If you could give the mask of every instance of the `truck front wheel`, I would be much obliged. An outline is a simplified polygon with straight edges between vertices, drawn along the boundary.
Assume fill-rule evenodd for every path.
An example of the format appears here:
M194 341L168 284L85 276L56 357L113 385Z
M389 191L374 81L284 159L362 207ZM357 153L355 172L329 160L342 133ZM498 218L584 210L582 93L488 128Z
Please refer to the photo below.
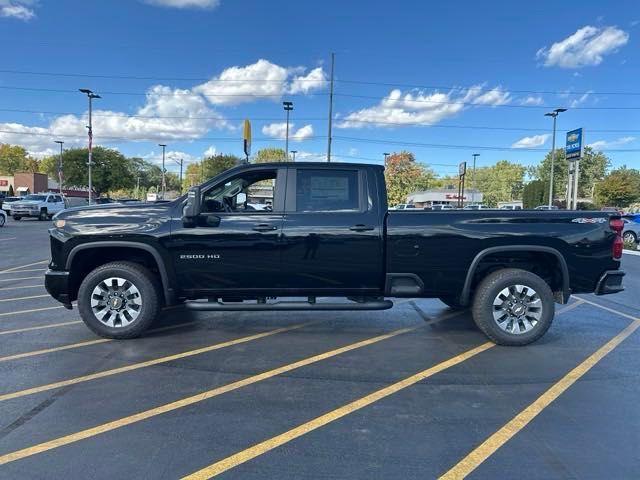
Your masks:
M46 221L48 218L48 213L46 209L41 209L38 219L38 220L42 221Z
M517 269L504 269L493 272L480 283L475 293L472 310L473 317L476 324L485 335L494 342L501 345L516 346L526 345L535 341L544 335L551 325L555 312L555 307L553 294L549 286L542 278L528 271Z
M143 266L130 262L113 262L101 266L95 269L87 275L81 284L78 293L78 309L85 324L94 332L104 338L125 339L134 338L142 334L151 325L158 314L160 309L159 287L151 273Z

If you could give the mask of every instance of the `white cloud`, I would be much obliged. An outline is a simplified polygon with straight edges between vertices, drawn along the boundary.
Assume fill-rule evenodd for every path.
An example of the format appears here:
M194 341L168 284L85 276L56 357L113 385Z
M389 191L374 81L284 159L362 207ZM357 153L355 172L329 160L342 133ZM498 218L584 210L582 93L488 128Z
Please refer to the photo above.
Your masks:
M0 143L16 144L24 147L30 155L37 158L40 158L58 152L52 148L54 141L59 139L52 134L48 128L40 127L31 127L15 123L0 123ZM81 138L73 139L65 139L65 148L71 148L83 145Z
M286 136L286 123L282 122L283 123L274 123L262 126L262 133L267 136L272 138L284 140ZM313 127L309 124L304 126L297 130L295 130L295 124L291 123L289 125L289 140L300 141L313 137Z
M379 126L408 125L414 124L433 125L447 118L454 116L463 110L476 105L494 106L508 104L511 100L510 93L497 86L490 90L484 90L482 84L464 90L456 89L447 93L437 92L427 93L421 90L404 93L398 89L394 89L375 106L365 108L348 114L337 124L338 128L360 128L372 124L378 124Z
M598 65L602 62L605 55L612 53L628 42L629 34L622 30L612 26L604 27L585 26L579 29L573 34L559 42L554 43L550 48L544 47L536 52L536 57L544 62L546 67L557 66L563 68L578 68Z
M534 106L543 104L544 100L541 96L532 96L530 95L520 101L521 106L522 105L534 105Z
M600 149L612 148L622 146L630 143L636 140L636 137L630 136L625 136L627 137L622 137L611 141L599 140L588 145L594 149Z
M326 82L326 76L321 67L314 69L305 76L299 74L305 70L303 67L285 67L275 64L264 59L259 59L256 63L244 66L235 66L225 69L221 74L202 84L195 87L193 91L206 97L214 105L233 105L250 102L260 99L278 100L287 93L301 93L308 94L324 86Z
M578 97L573 99L570 103L570 107L574 108L577 107L587 101L590 96L592 92L588 91Z
M327 77L322 67L317 67L304 76L296 76L292 79L290 88L288 92L294 94L301 93L307 94L315 90L321 89L328 84Z
M220 3L220 0L142 0L149 5L157 6L175 8L200 8L204 9L217 7Z
M203 157L205 158L216 155L217 151L216 147L212 145L211 144L203 153Z
M31 6L35 4L34 0L0 0L0 17L13 18L24 21L28 21L35 17L35 12Z
M512 144L512 148L529 148L540 147L546 143L550 135L548 134L543 134L541 135L536 135L522 138L514 143Z

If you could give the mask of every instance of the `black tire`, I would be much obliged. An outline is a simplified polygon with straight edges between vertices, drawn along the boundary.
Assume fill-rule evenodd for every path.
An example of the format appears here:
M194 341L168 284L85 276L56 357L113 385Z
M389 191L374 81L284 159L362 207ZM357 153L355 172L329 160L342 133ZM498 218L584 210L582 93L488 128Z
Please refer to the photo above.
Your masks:
M623 237L625 243L627 243L636 244L638 240L637 239L637 235L632 231L626 231L628 232L624 232Z
M438 299L450 308L454 310L463 310L469 307L461 305L458 297L456 296L448 296L446 297L441 297Z
M149 270L138 264L130 262L113 262L101 266L95 269L87 275L81 284L78 293L78 309L85 324L94 332L103 338L122 339L128 339L137 337L150 327L160 311L161 305L160 286ZM118 277L128 281L135 286L139 292L141 306L137 317L129 325L112 327L99 320L92 309L91 300L94 289L102 282L111 277Z
M15 216L14 214L13 219L16 221L20 221L22 217L20 216Z
M520 346L529 344L537 340L544 335L551 326L555 313L555 303L553 294L549 286L542 278L528 271L517 269L501 269L490 274L480 283L475 293L472 308L473 319L480 330L491 340L497 344L511 346ZM533 298L537 297L540 301L539 306L531 307L532 314L540 314L536 324L529 322L532 326L530 330L519 333L512 333L503 329L494 318L494 311L498 312L498 307L494 307L494 300L498 299L504 289L515 288L516 285L521 285L534 290L536 294ZM506 327L511 324L520 331L526 323L518 321L517 325L509 319L502 324ZM525 314L522 318L528 321L529 315Z
M38 219L40 221L46 221L48 218L48 214L46 209L41 209Z
M0 215L0 227L3 227L5 223L5 217L4 215Z

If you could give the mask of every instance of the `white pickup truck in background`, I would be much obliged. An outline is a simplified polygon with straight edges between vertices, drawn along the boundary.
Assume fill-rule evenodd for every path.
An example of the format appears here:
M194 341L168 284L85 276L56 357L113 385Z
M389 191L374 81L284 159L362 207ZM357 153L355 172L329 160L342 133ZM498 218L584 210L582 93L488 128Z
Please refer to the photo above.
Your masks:
M51 218L57 213L65 209L65 202L62 195L54 193L42 193L40 194L30 194L18 201L11 204L11 214L15 220L19 220L24 217L36 217L40 220L46 220Z

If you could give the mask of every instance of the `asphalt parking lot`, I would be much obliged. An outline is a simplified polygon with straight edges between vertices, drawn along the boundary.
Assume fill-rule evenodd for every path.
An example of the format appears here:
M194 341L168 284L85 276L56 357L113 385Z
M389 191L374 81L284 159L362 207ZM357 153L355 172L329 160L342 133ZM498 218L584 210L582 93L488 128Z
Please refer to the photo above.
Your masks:
M231 479L296 478L423 478L621 479L640 478L640 330L640 256L624 255L626 292L610 297L582 296L559 308L555 323L543 339L527 347L511 348L492 345L474 326L468 312L453 312L436 300L404 300L383 312L196 313L177 308L165 310L157 328L141 339L115 342L95 337L80 321L77 310L68 311L47 296L42 284L48 256L47 222L9 220L0 234L0 478L209 478L216 475Z

